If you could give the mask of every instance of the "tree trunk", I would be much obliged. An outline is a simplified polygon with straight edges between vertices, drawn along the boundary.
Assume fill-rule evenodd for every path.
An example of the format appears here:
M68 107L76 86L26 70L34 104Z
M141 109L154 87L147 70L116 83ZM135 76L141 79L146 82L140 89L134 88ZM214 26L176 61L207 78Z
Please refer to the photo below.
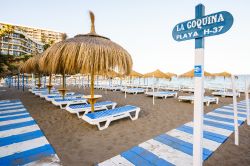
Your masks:
M2 43L3 37L0 37L0 54L3 54L1 53L2 49Z
M7 53L7 55L9 55L10 43L10 39L9 34L7 38L8 40Z

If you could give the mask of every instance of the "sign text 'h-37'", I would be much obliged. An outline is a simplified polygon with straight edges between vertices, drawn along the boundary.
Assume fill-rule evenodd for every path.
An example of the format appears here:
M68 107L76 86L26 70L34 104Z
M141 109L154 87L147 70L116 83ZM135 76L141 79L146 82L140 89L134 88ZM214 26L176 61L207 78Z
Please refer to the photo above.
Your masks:
M177 41L181 41L199 38L212 36L222 34L226 32L232 27L233 23L233 15L226 11L222 11L217 13L216 13L205 16L187 21L177 24L174 28L172 34L173 38Z

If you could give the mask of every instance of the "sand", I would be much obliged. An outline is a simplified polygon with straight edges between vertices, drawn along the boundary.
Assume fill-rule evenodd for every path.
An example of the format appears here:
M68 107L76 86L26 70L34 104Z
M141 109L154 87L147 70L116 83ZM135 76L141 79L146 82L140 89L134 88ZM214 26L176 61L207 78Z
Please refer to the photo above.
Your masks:
M96 126L92 126L80 119L75 115L60 109L47 101L36 96L27 91L18 90L12 86L11 88L0 88L0 90L6 89L0 93L0 100L9 99L20 99L43 131L55 150L62 162L66 166L91 166L110 158L136 145L188 122L193 119L193 105L189 103L180 102L176 99L172 98L166 99L155 99L155 105L152 105L152 97L147 97L143 94L133 95L128 94L125 100L124 93L99 90L95 90L95 93L103 95L103 98L98 101L107 100L111 100L117 102L119 106L129 104L139 106L141 110L138 120L134 121L128 119L119 120L111 123L109 127L103 131L99 131ZM214 153L204 164L205 166L226 165L224 166L235 165L250 165L250 128L245 124L239 128L240 136L240 146L234 146L234 139L233 135L222 145ZM209 107L205 106L205 112L209 112L216 108L232 103L232 98L220 98L219 105L211 104ZM73 87L68 87L73 91L89 94L89 88L81 89ZM240 99L245 99L243 94Z

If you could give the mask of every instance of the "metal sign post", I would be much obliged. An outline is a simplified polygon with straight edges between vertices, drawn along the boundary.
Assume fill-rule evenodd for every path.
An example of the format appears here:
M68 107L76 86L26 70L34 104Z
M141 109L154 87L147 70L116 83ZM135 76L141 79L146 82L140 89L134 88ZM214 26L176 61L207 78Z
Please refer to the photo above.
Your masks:
M237 102L236 88L235 83L235 77L233 74L231 77L232 84L233 96L233 105L234 117L234 121L235 137L235 145L239 145L239 139L238 124L238 117Z
M246 102L247 116L247 124L250 125L250 113L249 98L249 84L247 79L246 77L245 86L245 98Z
M226 32L232 27L233 23L233 17L230 13L226 11L222 11L217 13L210 14L205 16L205 5L200 4L195 7L195 19L190 20L177 24L172 31L172 35L175 41L183 41L188 40L195 39L195 59L194 74L195 78L194 109L194 122L193 127L194 131L193 136L193 165L197 166L201 166L203 161L203 150L202 146L203 136L203 115L204 109L203 111L204 91L204 38L208 37L222 34Z

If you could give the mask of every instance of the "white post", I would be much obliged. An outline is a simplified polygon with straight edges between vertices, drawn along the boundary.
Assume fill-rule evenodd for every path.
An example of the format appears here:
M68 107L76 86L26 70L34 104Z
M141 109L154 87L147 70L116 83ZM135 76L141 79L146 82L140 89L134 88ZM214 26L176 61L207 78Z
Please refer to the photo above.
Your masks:
M239 145L239 139L238 124L238 118L237 103L237 97L236 90L235 81L235 77L233 74L231 77L232 84L233 96L233 106L234 116L234 120L235 136L235 145Z
M193 126L194 130L193 139L193 164L194 166L198 166L202 165L203 159L202 160L203 150L203 121L204 107L203 103L204 97L204 48L197 48L199 49L195 49L195 66L201 66L201 77L195 77L195 81L194 102L194 121Z
M154 75L153 77L153 87L152 85L153 91L153 106L155 103L154 90Z
M247 116L247 124L250 125L250 110L249 106L250 108L249 103L249 84L247 79L246 77L245 86L245 98L246 102Z

